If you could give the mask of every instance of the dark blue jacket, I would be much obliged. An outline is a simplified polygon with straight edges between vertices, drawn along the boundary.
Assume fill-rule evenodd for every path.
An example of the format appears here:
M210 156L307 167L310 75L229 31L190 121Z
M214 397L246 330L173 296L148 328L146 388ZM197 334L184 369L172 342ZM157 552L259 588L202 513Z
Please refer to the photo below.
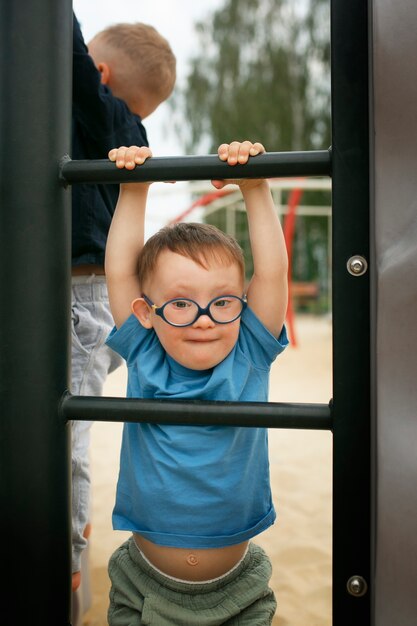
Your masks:
M122 145L148 145L146 131L139 116L132 113L123 101L113 96L111 90L100 82L100 74L88 53L77 19L74 14L73 23L73 95L72 118L72 159L106 159L110 149ZM109 228L117 200L119 189L119 185L73 184L72 189L72 265L95 264L104 265L105 247Z

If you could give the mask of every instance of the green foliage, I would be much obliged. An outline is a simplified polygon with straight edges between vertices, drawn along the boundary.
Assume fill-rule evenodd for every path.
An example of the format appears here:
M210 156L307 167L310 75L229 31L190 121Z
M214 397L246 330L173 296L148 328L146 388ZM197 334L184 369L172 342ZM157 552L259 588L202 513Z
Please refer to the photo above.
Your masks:
M303 150L327 148L330 144L329 0L305 0L299 3L292 0L225 0L224 5L208 17L204 23L196 24L200 46L191 61L186 86L174 97L174 110L182 111L187 122L178 124L180 138L187 152L197 151L208 145L208 151L215 152L220 143L251 138L263 142L269 151Z

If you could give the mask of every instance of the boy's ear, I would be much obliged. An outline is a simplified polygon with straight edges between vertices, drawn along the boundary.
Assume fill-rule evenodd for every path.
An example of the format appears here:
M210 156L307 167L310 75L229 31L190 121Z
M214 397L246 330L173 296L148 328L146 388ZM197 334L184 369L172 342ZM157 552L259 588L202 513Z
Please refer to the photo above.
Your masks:
M101 83L105 85L109 84L110 74L110 70L108 64L104 62L100 62L99 64L98 62L97 68L99 71L101 75Z
M144 328L149 329L153 327L151 319L151 311L149 307L143 298L137 298L132 302L131 307L132 312Z

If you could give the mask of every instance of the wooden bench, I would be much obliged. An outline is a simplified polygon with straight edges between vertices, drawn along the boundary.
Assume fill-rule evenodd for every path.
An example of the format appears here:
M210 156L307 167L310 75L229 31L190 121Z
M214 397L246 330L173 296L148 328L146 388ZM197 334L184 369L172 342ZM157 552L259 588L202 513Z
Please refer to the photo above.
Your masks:
M308 304L309 302L317 300L319 295L319 286L317 282L300 282L292 282L290 286L290 294L294 304L298 307L302 307Z

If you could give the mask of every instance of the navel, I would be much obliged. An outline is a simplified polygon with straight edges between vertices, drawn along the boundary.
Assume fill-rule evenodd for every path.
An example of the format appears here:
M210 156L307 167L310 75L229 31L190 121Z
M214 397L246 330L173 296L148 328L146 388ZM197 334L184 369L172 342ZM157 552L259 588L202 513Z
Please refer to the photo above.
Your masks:
M186 560L187 564L191 566L195 566L198 565L199 562L197 558L194 554L191 554L187 556Z

